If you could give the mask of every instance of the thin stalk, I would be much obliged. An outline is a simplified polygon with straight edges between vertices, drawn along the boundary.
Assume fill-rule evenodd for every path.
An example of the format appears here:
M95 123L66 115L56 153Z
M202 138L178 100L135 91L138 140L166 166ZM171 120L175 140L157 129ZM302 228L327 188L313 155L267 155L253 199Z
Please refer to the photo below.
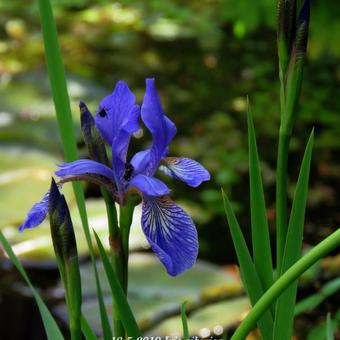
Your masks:
M77 327L78 328L74 328L71 324L70 328L71 340L78 340L82 339L81 330L81 329Z
M276 186L276 226L277 248L277 267L278 273L280 273L286 239L287 229L287 183L288 179L287 175L288 167L288 154L290 139L290 134L286 132L286 131L282 124L280 128L278 150L277 163Z
M110 193L105 189L100 189L106 205L107 214L108 218L109 238L110 247L111 253L111 265L113 269L116 274L120 284L124 292L124 262L125 264L124 256L121 239L120 230L118 226L117 213L115 205ZM125 330L121 321L116 303L112 301L114 331L116 338L125 336Z
M246 317L241 323L232 337L231 340L238 340L245 339L251 330L255 328L256 324L261 317L270 307L281 294L296 280L308 269L318 261L334 249L340 246L340 228L322 241L311 250L286 271L264 294L258 301Z
M129 248L129 238L131 226L133 218L133 214L134 210L136 204L135 197L131 197L125 206L120 206L119 221L121 234L122 246L124 257L123 271L124 275L124 280L122 288L127 295L128 283L128 270Z
M181 317L182 321L183 335L183 340L190 340L190 336L187 317L186 314L186 302L183 302L181 308Z

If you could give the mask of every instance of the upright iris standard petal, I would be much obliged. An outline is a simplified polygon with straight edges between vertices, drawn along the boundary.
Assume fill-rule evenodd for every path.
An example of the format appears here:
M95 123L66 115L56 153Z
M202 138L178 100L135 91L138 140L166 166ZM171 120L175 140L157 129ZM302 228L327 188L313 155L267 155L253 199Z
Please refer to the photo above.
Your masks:
M95 119L96 124L105 141L111 146L115 137L117 137L122 127L131 130L131 129L136 131L136 124L138 127L138 121L131 119L132 117L135 105L135 97L124 81L118 81L112 94L104 98L100 103Z
M151 149L148 151L149 155L145 155L145 157L149 157L148 162L144 162L145 166L142 172L148 176L152 176L156 170L161 159L166 155L168 148L170 142L176 133L176 128L173 122L169 118L165 116L156 89L154 79L146 79L146 92L143 101L141 112L142 120L152 135L153 141Z
M182 158L172 157L166 157L161 161L161 165L159 168L162 172L169 176L173 177L180 180L193 187L197 187L204 181L210 180L210 175L208 171L199 163L191 159L180 157Z
M198 242L196 229L191 218L167 196L159 197L146 197L143 198L142 217L142 228L152 249L166 268L169 274L173 276L179 275L193 266L196 261L198 253Z
M118 178L121 179L124 174L127 153L130 140L132 134L139 129L138 120L140 113L140 107L137 105L135 105L132 110L128 121L123 125L118 134L113 140L112 147L112 160L113 166Z
M98 162L91 160L81 159L76 161L59 165L59 169L55 173L59 178L65 179L75 177L82 175L100 175L105 177L109 179L114 182L115 180L115 175L111 168L105 165Z
M170 189L160 180L156 178L143 175L140 174L136 176L129 182L129 187L135 187L140 190L143 194L150 196L159 196L166 195L170 193Z
M19 231L21 232L25 229L27 229L35 227L41 224L46 217L48 212L49 198L49 192L47 192L42 199L42 200L33 205L33 206L28 213L26 218L23 224L19 227Z
M96 124L105 141L112 147L112 160L113 168L116 174L116 178L120 180L124 174L124 168L126 160L126 156L131 135L139 129L139 125L138 121L140 113L140 109L139 105L135 104L135 96L130 90L125 82L119 80L112 94L104 98L100 103L95 119Z

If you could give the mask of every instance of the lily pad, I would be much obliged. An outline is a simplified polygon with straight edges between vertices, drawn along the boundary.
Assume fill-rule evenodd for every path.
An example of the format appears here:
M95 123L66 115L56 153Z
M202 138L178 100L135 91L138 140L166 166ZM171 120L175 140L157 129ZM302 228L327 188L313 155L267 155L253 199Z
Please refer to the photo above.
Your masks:
M189 316L188 319L190 334L199 336L203 338L207 338L213 335L221 335L225 329L237 324L248 311L250 307L248 297L243 296L210 305L210 306L205 307ZM183 336L182 329L182 322L180 316L176 317L173 317L163 322L145 334L148 336L170 336L175 338L179 338Z
M129 267L129 301L141 328L145 334L156 336L174 334L180 336L182 327L180 317L171 317L179 313L181 302L188 301L188 308L192 308L193 312L189 319L189 325L192 334L199 334L202 328L208 328L212 333L219 325L223 328L229 327L239 321L241 317L249 308L249 302L243 294L243 286L238 277L212 264L199 260L194 267L183 275L175 278L169 276L155 255L144 253L135 253L130 256ZM95 331L99 334L101 328L95 290L95 283L91 264L81 265L82 287L84 298L83 311ZM98 262L98 267L108 314L111 315L111 301L109 287L102 266ZM62 304L55 309L56 314L63 319L66 319L66 306Z
M33 204L41 199L48 189L50 184L51 177L56 169L56 165L62 161L44 152L38 150L15 146L0 146L0 157L1 161L0 166L0 214L1 218L0 223L0 228L10 225L17 226L23 221L27 213ZM66 189L65 192L70 199L70 190Z
M55 257L51 240L49 224L46 219L39 227L27 230L22 233L18 232L17 228L9 227L3 228L3 232L12 245L16 255L23 259L31 261L54 261ZM101 199L91 199L86 201L87 210L90 228L95 229L106 249L109 249L107 221L105 202ZM148 244L140 227L140 206L136 206L130 237L130 250L143 249L148 249ZM79 214L75 203L72 203L70 210L77 240L77 245L79 256L85 256L89 253ZM72 188L69 186L69 190Z

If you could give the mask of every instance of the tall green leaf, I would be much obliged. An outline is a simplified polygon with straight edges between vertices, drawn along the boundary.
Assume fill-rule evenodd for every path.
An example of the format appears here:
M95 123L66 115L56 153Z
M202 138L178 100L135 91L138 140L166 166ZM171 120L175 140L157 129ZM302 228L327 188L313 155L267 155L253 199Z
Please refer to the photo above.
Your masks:
M340 277L338 277L328 282L318 290L318 292L312 295L310 295L296 304L294 311L294 315L296 316L300 314L301 314L307 310L314 310L323 302L332 295L339 292L340 288Z
M66 161L73 161L77 159L77 155L76 140L72 118L69 99L66 82L64 68L59 44L57 34L56 26L51 5L50 0L39 0L40 18L44 42L47 65L54 103ZM98 301L99 305L103 331L105 340L111 338L111 331L106 313L101 290L98 274L96 267L91 237L88 224L84 195L81 184L77 182L72 183L85 235L94 269L94 273L96 282Z
M259 277L265 291L273 284L273 274L271 248L270 243L269 228L267 220L266 208L263 188L261 176L260 163L257 149L255 131L251 111L248 103L247 117L248 129L249 162L250 194L251 216L252 243L253 247L253 259L256 271Z
M84 336L86 340L97 340L97 338L95 334L91 328L86 318L82 314L81 321L81 329Z
M340 229L338 229L315 246L305 255L292 265L283 275L279 277L267 291L263 295L243 320L230 340L244 340L252 329L253 329L260 318L270 307L283 292L307 270L322 258L336 248L340 246Z
M244 285L252 305L255 305L256 303L263 294L263 288L253 263L247 246L240 227L227 196L226 196L222 188L222 194L224 203L224 207L230 230L237 256L239 264L241 276ZM258 323L263 339L271 339L273 326L273 317L270 311L267 311L259 321Z
M280 276L288 269L301 257L301 253L305 212L307 200L309 175L313 144L314 132L312 131L309 139L306 148L302 162L293 200L286 241ZM291 338L297 289L297 282L295 282L284 292L278 300L276 306L273 337L276 340L285 340Z
M136 338L142 335L139 329L136 321L129 305L126 297L123 290L111 265L110 261L100 240L98 236L95 231L93 231L95 236L98 248L108 280L111 290L112 295L115 301L119 313L119 317L123 324L128 336Z
M96 290L98 302L102 328L104 340L111 340L112 338L112 332L107 314L103 296L97 267L94 258L92 261L93 263L95 279L96 286Z
M64 68L59 44L57 34L56 26L51 5L50 0L39 0L40 17L44 43L47 66L57 119L65 156L66 161L70 162L76 160L78 157L75 134L66 82ZM87 218L84 195L83 190L80 183L72 183L76 199L87 240L90 241L90 235Z
M30 281L22 265L19 260L14 253L10 245L0 230L0 241L5 251L10 259L22 276L31 290L38 306L42 319L48 340L63 340L64 338L50 312L38 293Z

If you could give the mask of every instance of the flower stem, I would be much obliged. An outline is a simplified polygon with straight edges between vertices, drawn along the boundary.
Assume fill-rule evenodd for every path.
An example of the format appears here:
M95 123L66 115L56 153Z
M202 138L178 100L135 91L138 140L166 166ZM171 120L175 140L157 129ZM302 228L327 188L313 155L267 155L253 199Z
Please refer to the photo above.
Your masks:
M75 328L71 326L70 328L71 340L80 340L82 339L81 330L80 328Z
M128 201L126 205L120 207L119 223L120 223L121 238L124 257L123 272L124 279L122 288L127 295L128 283L128 269L129 247L129 238L130 232L133 216L134 210L136 203L133 198Z
M111 263L112 267L115 272L120 283L123 289L124 285L124 271L123 267L125 262L121 239L120 230L118 224L116 207L111 195L107 190L102 188L101 191L103 197L106 205L107 214L108 218L109 238L110 247L111 251ZM122 323L119 316L118 309L115 303L113 301L112 306L113 312L113 316L114 332L116 337L125 337L125 331Z
M285 244L287 231L287 181L288 159L288 153L290 138L290 134L286 132L286 131L281 123L279 138L277 164L276 187L276 223L277 229L276 233L277 237L277 267L278 273L280 273L282 260L283 258Z
M258 301L246 317L241 323L232 337L231 340L238 340L245 339L251 330L255 327L257 322L261 317L270 307L281 294L297 279L309 268L319 260L340 245L340 228L318 244L284 273L264 294Z

